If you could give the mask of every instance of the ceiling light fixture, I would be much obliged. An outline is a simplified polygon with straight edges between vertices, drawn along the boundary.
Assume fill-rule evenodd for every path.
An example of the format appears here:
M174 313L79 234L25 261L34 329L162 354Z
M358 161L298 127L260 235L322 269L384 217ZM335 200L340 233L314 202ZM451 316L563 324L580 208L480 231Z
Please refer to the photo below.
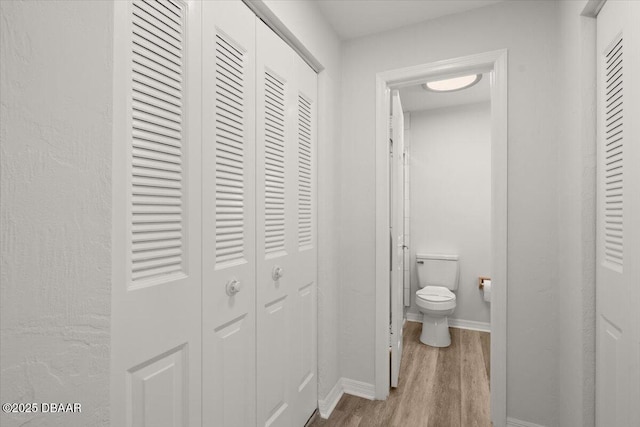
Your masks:
M422 85L424 89L436 92L449 92L458 91L473 86L481 80L483 74L473 74L475 75L470 75L446 79L428 82Z

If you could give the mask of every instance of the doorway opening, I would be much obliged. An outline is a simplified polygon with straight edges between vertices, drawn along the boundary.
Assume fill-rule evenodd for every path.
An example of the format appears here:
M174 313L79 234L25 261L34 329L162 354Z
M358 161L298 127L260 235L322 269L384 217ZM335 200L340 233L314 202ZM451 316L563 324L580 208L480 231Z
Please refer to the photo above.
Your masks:
M507 50L502 50L379 73L376 84L376 279L375 368L376 372L375 391L376 399L386 399L394 379L394 364L389 362L389 346L402 337L398 327L398 319L404 320L404 310L401 305L402 318L397 311L398 296L394 300L391 283L399 284L399 279L390 274L390 261L394 264L393 253L399 253L394 247L404 243L400 237L389 242L390 231L394 216L391 184L395 169L389 159L391 124L389 119L392 115L392 92L427 82L475 74L482 74L489 78L490 87L491 147L490 161L491 167L491 230L490 234L492 295L490 307L491 317L491 368L490 372L491 396L491 418L495 426L506 426L506 346L507 292Z

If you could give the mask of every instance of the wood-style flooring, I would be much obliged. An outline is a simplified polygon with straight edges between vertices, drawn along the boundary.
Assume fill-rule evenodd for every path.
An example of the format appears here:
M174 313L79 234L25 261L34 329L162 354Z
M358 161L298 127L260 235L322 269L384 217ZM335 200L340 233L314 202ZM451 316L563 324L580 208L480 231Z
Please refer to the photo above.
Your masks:
M489 363L490 333L451 328L452 345L446 348L435 348L424 345L419 340L422 324L415 322L406 322L404 330L403 352L398 389L392 389L386 401L373 401L345 394L341 399L329 419L324 420L317 416L308 427L478 427L490 427L490 394L489 389L490 367Z

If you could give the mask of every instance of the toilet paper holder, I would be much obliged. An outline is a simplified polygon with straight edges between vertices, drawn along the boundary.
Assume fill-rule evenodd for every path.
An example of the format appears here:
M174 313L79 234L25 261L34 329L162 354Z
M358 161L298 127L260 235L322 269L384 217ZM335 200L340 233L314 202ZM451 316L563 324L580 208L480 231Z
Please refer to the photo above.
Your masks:
M479 289L484 289L484 282L485 280L489 281L492 279L489 277L484 277L480 276L478 279Z

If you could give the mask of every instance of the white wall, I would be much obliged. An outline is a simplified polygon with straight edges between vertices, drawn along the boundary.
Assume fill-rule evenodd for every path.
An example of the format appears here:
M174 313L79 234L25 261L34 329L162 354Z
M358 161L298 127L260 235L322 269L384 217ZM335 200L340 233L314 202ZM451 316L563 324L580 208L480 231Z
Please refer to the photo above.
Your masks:
M595 115L596 103L595 80L595 19L579 16L587 1L561 1L559 10L560 32L558 40L560 49L559 93L557 99L561 104L560 125L558 129L558 252L559 258L557 308L559 316L557 342L559 354L558 358L559 406L559 425L563 427L585 427L594 426L595 420L594 398L595 358L595 181L596 150L595 137Z
M547 426L558 425L557 337L556 331L557 261L557 101L556 82L557 62L558 4L554 1L519 1L507 2L397 30L345 42L343 51L342 109L343 107L341 221L341 275L342 283L340 329L341 368L345 377L374 384L375 248L375 96L375 76L377 72L504 48L509 50L508 114L509 118L508 261L508 298L507 411L509 416Z
M339 227L340 215L338 195L342 184L340 177L340 130L341 44L336 34L322 17L315 3L309 0L290 1L284 0L265 0L264 2L283 24L287 26L325 68L318 75L318 91L320 110L319 116L318 179L318 361L319 376L318 380L319 398L323 400L341 376L339 361L339 322L340 280L338 266L340 257L339 246Z
M81 414L66 415L36 414L0 415L0 424L7 427L21 425L71 426L109 426L109 410L111 191L112 49L112 2L50 1L4 2L0 3L2 24L0 56L2 105L0 110L1 132L1 286L0 307L1 339L0 354L1 375L0 402L81 402Z
M451 319L490 323L490 305L484 301L482 292L478 287L478 276L491 276L491 115L490 102L459 106L411 113L411 177L411 243L410 247L411 289L411 306L408 312L420 314L415 299L415 292L419 289L415 255L419 253L457 254L460 258L460 274L456 309Z

